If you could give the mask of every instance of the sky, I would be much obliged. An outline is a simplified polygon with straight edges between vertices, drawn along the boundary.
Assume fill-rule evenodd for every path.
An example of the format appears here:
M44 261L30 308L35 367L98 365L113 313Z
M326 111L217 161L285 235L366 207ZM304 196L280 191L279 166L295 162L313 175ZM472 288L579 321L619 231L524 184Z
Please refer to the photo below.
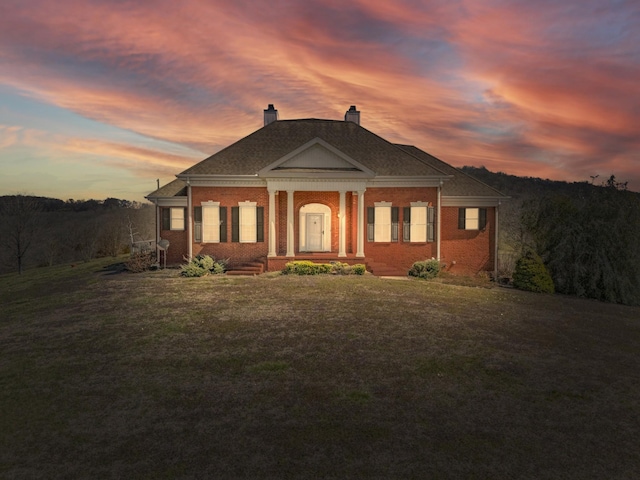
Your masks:
M600 183L611 175L640 192L640 2L636 0L274 0L3 0L0 4L0 195L27 194L64 199L115 198L144 201L144 196L185 169L263 126L263 110L274 103L280 119L317 118L341 120L351 104L361 112L361 126L395 143L412 144L453 165L470 165L514 175Z

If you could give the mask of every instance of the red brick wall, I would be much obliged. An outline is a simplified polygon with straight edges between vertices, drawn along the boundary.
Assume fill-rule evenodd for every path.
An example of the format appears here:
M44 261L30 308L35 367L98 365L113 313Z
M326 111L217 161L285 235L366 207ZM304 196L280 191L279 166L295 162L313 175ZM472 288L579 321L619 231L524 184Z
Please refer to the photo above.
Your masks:
M487 208L487 221L485 230L458 230L458 207L442 207L441 233L442 237L441 248L441 261L446 264L446 270L452 273L461 274L475 274L481 271L493 271L494 267L495 241L495 207Z
M437 188L399 188L395 189L385 188L368 188L365 193L364 204L365 202L364 229L365 235L364 252L367 259L375 262L384 263L390 266L399 267L404 270L408 270L415 261L433 258L437 256L437 249L436 242L419 243L402 241L403 207L410 207L411 202L429 202L435 206L437 201ZM366 234L367 222L366 213L367 207L374 207L376 202L391 202L393 207L399 207L399 237L398 242L383 243L379 242L368 242Z
M409 207L411 202L422 201L437 205L437 188L368 188L364 194L365 214L362 227L365 235L364 252L367 260L407 269L416 261L437 257L437 242L418 243L402 241L403 207ZM219 201L221 206L227 207L227 242L214 244L193 243L193 255L208 254L220 259L229 259L231 265L266 257L268 253L268 240L269 210L267 189L258 187L216 188L192 187L193 206L198 206L204 201ZM481 231L458 230L458 207L443 207L441 223L441 259L446 265L447 271L459 274L474 274L481 270L492 271L494 266L495 208L487 208L487 227ZM254 201L264 208L264 242L252 243L231 242L231 207L243 201ZM366 208L382 201L390 202L399 208L399 242L379 243L366 241ZM331 210L331 252L337 254L339 250L339 192L303 192L294 192L295 252L299 253L299 209L310 202L327 205ZM281 191L276 196L276 225L277 237L276 252L279 257L286 255L287 223L287 192ZM346 198L346 254L355 254L357 249L357 196L347 191ZM161 237L170 241L167 264L183 264L183 256L187 254L187 231L161 231Z
M269 220L268 193L266 188L256 187L219 188L215 187L192 187L192 206L200 206L202 202L212 201L219 202L221 207L227 207L227 242L217 243L193 243L193 255L204 254L210 255L217 259L228 259L231 266L254 260L261 257L266 257L268 250L268 228ZM231 207L237 207L239 202L245 201L257 202L257 206L264 206L264 242L248 243L231 242L232 237L231 224Z

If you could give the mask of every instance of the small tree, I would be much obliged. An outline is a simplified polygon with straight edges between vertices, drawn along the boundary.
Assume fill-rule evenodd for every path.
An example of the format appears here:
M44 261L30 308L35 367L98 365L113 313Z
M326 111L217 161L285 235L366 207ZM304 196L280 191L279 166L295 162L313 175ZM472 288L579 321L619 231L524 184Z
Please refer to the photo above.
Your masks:
M515 270L513 277L513 283L516 288L529 291L541 293L554 293L554 285L550 274L540 257L530 250L520 257L516 263Z
M26 256L35 239L37 238L38 224L37 219L41 210L41 206L36 197L22 195L16 195L5 199L0 207L4 233L2 237L2 243L7 249L11 258L15 260L19 275L23 270Z

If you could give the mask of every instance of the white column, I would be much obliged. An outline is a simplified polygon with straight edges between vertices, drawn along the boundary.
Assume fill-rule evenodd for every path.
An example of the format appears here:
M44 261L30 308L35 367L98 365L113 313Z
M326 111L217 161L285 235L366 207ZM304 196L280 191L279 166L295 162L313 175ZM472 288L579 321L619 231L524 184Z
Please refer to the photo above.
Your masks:
M440 181L440 184L437 190L437 208L436 212L437 218L437 231L436 248L437 246L436 254L437 260L440 261L441 257L441 195L442 181Z
M364 236L365 228L363 227L365 210L364 209L364 196L365 190L361 191L358 191L358 207L357 222L358 220L357 229L357 248L356 257L364 257Z
M268 190L269 198L269 212L268 241L268 257L273 257L277 256L276 247L276 203L275 199L276 191L274 190Z
M338 257L346 257L346 195L346 191L340 191L339 218L339 250Z
M495 230L495 234L494 243L495 241L494 250L494 281L497 282L498 280L499 256L499 210L501 202L499 200L498 203L495 207L495 224L494 226Z
M295 246L294 217L294 190L287 190L287 238L286 257L295 257Z
M187 217L185 220L187 224L187 233L188 253L188 257L189 261L193 258L193 236L192 207L192 190L189 181L187 183Z

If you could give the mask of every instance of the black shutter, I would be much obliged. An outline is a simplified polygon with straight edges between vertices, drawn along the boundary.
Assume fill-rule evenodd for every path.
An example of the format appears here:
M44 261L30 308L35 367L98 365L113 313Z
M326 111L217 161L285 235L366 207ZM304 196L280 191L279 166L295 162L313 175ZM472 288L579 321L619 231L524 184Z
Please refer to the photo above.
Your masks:
M435 209L432 205L427 208L427 242L435 242Z
M391 242L398 242L399 231L398 233L399 227L399 207L391 207Z
M375 207L367 207L367 240L372 243L374 240L375 213Z
M202 206L194 206L194 242L202 242Z
M486 208L480 208L479 211L479 228L480 230L484 230L486 226L487 218L487 213Z
M403 241L408 242L410 241L410 233L411 211L411 207L403 207Z
M231 207L232 219L231 224L232 222L232 242L239 242L239 207Z
M260 206L256 208L256 229L257 227L256 236L256 242L264 242L264 207Z
M170 208L164 208L161 210L162 214L162 230L170 230Z
M464 230L466 226L466 209L464 208L459 208L458 225L458 229L460 229Z
M220 221L219 240L221 242L227 242L227 207L219 207L219 221Z

